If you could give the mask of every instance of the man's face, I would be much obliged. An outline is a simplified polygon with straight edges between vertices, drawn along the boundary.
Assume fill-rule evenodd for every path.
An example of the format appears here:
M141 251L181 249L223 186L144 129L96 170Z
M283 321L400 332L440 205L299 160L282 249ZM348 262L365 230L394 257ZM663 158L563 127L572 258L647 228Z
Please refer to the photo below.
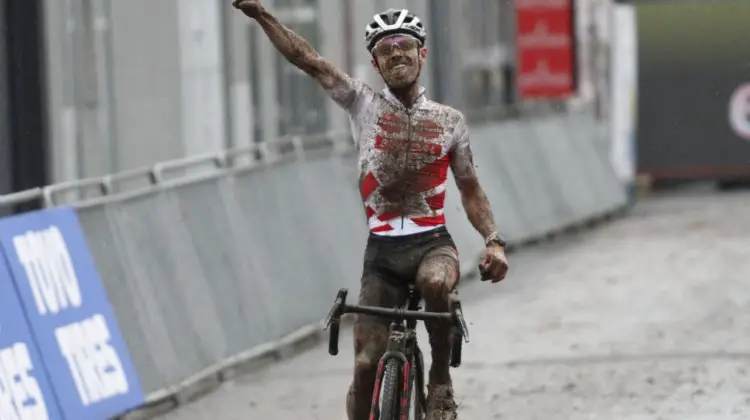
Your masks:
M416 38L406 35L397 34L384 38L377 43L373 50L374 59L373 64L378 72L379 71L385 82L391 88L403 88L415 82L419 75L420 69L425 60L427 51L425 48L419 48L419 42Z

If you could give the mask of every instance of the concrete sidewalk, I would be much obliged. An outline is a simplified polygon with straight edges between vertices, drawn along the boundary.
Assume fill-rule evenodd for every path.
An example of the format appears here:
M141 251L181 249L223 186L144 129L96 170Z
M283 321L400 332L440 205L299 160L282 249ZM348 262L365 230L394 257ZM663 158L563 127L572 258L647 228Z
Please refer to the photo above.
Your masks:
M462 293L473 342L464 347L464 366L453 371L458 401L462 405L461 420L515 419L592 419L615 420L656 419L750 419L750 342L746 339L750 326L750 194L744 192L719 194L712 191L696 191L649 199L638 205L627 218L590 232L511 255L511 277L501 285L467 284ZM212 394L161 417L166 420L344 420L344 398L350 378L352 364L351 335L342 333L340 356L333 358L324 345L280 365L236 379ZM422 334L423 349L430 353Z

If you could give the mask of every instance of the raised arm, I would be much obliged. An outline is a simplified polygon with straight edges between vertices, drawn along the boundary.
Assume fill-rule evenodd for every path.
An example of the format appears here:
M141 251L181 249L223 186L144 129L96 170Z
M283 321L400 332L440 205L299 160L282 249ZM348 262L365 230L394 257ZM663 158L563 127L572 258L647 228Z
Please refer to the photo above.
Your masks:
M473 160L468 128L462 115L457 125L454 142L454 147L451 152L450 163L455 180L460 193L464 209L471 224L481 234L485 241L486 247L479 267L483 280L490 280L498 282L504 279L508 270L508 265L503 246L499 245L497 241L491 241L498 235L490 202L479 182Z
M264 8L259 0L234 0L233 6L249 17L256 20L263 29L274 46L288 61L318 81L318 82L334 101L346 109L350 108L356 99L360 87L354 80L320 55L306 40L279 22L277 18Z

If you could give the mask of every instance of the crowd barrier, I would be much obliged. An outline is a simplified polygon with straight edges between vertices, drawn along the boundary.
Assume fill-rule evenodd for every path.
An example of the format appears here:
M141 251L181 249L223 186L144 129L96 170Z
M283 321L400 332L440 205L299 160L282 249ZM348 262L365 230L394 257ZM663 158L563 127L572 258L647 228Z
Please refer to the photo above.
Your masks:
M146 170L44 188L38 192L50 208L0 220L0 240L4 257L0 270L0 419L100 420L122 415L146 404L179 401L194 384L219 384L238 363L276 356L283 348L320 331L319 324L340 286L357 291L367 230L357 188L352 152L329 145L312 150L293 140L288 152L284 148L240 151L164 164ZM627 205L625 190L594 143L599 132L588 115L564 115L484 125L473 130L472 139L477 171L494 209L498 225L514 246L614 213ZM451 179L446 206L448 224L460 251L464 275L475 266L483 241L466 220L455 185ZM89 191L72 203L65 202L68 192ZM121 188L124 181L140 182L137 187Z

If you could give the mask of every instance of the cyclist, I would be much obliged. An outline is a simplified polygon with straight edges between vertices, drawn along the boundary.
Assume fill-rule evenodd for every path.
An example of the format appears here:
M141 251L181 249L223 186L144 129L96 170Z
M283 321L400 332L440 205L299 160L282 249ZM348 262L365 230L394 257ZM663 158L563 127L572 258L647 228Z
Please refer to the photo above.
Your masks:
M484 238L486 247L479 266L483 280L502 281L509 267L504 250L505 242L496 230L490 205L475 172L467 124L461 112L427 99L418 79L427 56L425 28L419 18L407 10L390 9L373 17L373 21L366 26L365 41L374 68L382 77L387 87L378 93L360 81L352 79L318 54L307 41L283 25L257 0L234 0L234 6L260 25L279 52L290 62L314 78L334 101L349 113L356 145L359 151L360 189L370 233L365 251L359 304L394 308L405 300L409 282L414 281L425 300L426 310L440 312L450 311L450 294L459 280L459 262L456 247L445 226L444 207L448 168L452 170L469 221ZM354 327L355 366L354 375L347 397L347 412L350 420L368 420L378 360L384 352L388 334L388 322L370 316L359 316ZM456 419L456 410L449 370L452 328L448 323L428 322L426 326L429 334L433 362L429 373L427 419Z

